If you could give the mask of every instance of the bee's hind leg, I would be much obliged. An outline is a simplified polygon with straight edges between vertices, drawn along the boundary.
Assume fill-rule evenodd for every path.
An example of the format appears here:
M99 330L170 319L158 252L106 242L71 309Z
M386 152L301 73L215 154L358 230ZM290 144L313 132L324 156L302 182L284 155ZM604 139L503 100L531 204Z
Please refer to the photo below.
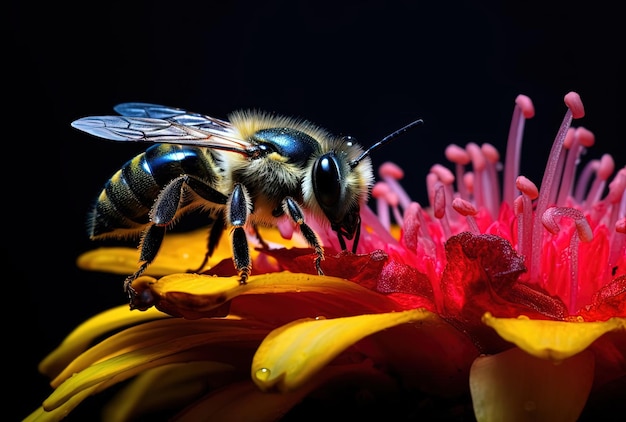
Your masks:
M207 249L205 255L201 264L194 270L188 270L188 272L196 273L200 273L204 269L215 250L225 229L225 224L224 220L223 213L220 212L215 218L209 230L208 237L207 245Z
M153 305L152 295L144 296L146 294L138 295L132 284L147 268L155 258L165 235L166 230L166 226L160 226L152 224L145 229L142 235L140 245L140 259L141 264L138 270L134 273L126 278L124 282L124 290L128 295L131 309L145 310Z
M321 262L324 258L324 250L316 234L304 221L304 215L301 208L294 199L290 197L286 197L283 202L283 208L285 213L299 226L300 230L308 244L314 249L316 254L315 267L319 275L324 275L324 274L321 268Z

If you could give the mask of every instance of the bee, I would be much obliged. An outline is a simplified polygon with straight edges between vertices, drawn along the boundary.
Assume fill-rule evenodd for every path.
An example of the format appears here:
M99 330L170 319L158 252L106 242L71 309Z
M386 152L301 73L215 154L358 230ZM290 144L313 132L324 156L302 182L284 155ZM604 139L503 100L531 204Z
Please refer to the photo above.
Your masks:
M132 102L117 105L113 109L120 115L83 117L71 123L73 127L94 136L115 141L147 142L152 144L144 151L125 163L106 183L97 199L89 220L89 237L93 240L108 238L139 238L140 260L138 269L124 280L124 290L129 296L131 308L143 308L131 284L155 259L166 233L180 217L192 210L208 212L210 224L206 255L199 269L205 266L226 229L230 231L233 260L241 284L245 284L252 270L246 229L252 229L261 241L258 227L276 226L280 218L287 218L293 222L315 253L314 266L318 274L324 274L320 264L324 258L324 249L318 237L305 220L305 210L336 232L341 249L347 249L346 240L353 240L352 251L356 252L361 227L360 208L368 199L374 180L370 152L422 121L418 120L391 134L367 149L362 148L351 136L336 136L308 121L255 110L245 110L232 113L224 120L168 106Z

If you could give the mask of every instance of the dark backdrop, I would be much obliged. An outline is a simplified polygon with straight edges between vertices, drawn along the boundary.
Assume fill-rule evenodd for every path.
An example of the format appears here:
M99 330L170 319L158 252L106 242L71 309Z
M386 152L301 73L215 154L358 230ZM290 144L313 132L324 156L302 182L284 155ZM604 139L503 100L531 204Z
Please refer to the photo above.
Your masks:
M491 142L503 152L516 94L524 93L534 100L538 116L527 124L522 171L539 184L549 148L565 110L562 98L570 89L580 92L588 112L581 124L595 132L599 146L588 155L597 158L603 150L614 155L619 166L625 165L623 124L625 87L624 30L617 9L581 2L508 2L471 0L446 2L392 1L246 1L196 2L82 2L70 6L24 2L9 5L3 26L3 217L4 237L2 247L6 351L4 365L18 378L7 386L17 397L9 402L17 420L33 410L48 393L47 380L37 374L36 365L77 323L98 311L124 302L120 278L81 272L74 267L77 255L94 246L86 239L85 222L90 206L107 178L142 147L97 140L71 129L70 122L80 116L111 113L113 105L126 101L145 101L177 106L223 118L234 109L252 107L307 118L336 133L352 135L367 145L420 116L427 123L374 155L375 164L392 159L409 170L407 185L414 198L425 200L424 178L431 164L442 159L446 143Z

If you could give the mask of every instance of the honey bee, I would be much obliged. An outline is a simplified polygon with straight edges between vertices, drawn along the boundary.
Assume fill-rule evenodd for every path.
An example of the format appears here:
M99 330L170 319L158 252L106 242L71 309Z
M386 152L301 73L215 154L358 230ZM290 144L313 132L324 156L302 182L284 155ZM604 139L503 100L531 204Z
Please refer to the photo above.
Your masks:
M224 120L176 108L153 104L132 102L120 104L113 108L119 115L83 117L71 123L73 127L97 137L115 141L149 142L154 144L127 162L107 181L96 202L89 220L89 237L93 240L108 238L139 238L140 260L138 270L124 280L124 290L129 296L131 308L142 308L131 283L144 272L156 257L167 230L185 213L197 209L208 212L210 224L206 255L198 271L205 266L226 229L230 230L234 266L241 284L245 284L251 272L251 261L246 229L251 229L262 241L257 227L275 226L280 218L288 218L297 226L307 243L315 252L314 265L318 274L322 275L321 262L324 258L324 249L318 237L305 220L305 210L335 231L342 249L347 249L346 240L353 240L352 251L356 252L360 231L360 208L368 199L374 180L370 152L422 121L416 120L365 150L350 136L336 136L308 121L254 110L236 111Z

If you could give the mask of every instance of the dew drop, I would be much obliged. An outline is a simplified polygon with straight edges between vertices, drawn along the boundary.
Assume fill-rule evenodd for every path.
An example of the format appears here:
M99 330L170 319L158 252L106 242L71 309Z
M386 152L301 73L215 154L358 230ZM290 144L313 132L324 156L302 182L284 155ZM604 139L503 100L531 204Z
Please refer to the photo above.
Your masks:
M266 368L261 368L255 372L255 376L258 380L262 381L266 381L270 378L271 374L271 373L270 369Z

